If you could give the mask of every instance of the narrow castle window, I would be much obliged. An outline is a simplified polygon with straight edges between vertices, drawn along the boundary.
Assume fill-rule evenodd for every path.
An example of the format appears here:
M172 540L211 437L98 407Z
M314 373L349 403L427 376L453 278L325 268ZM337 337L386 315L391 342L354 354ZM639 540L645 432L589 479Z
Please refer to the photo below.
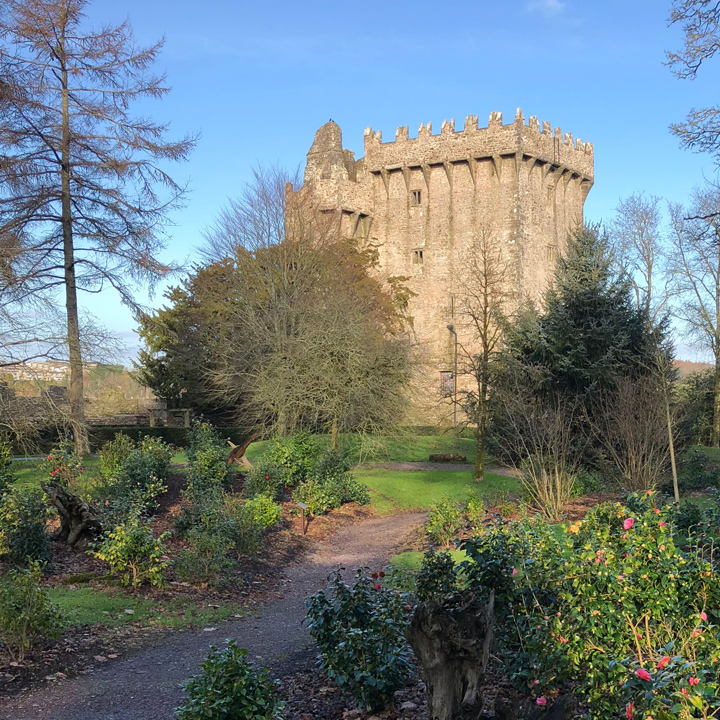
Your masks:
M454 384L453 371L441 371L441 382L440 391L441 397L451 397L454 392Z
M421 190L411 190L411 206L420 206L421 202Z
M418 249L413 251L413 264L418 265L422 265L423 263L423 250Z
M546 260L549 262L555 262L557 259L557 249L555 245L546 245Z

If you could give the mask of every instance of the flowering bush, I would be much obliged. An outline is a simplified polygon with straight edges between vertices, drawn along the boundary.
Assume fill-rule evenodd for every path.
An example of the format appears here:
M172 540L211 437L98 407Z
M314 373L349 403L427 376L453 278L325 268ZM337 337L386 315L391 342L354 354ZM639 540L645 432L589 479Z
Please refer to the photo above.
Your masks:
M339 686L347 688L367 711L378 711L388 704L396 690L402 687L409 672L410 662L404 633L411 609L404 594L384 586L384 572L369 574L366 568L358 570L354 586L344 582L339 571L330 576L328 589L317 593L308 599L306 623L321 652L321 666Z
M283 470L281 466L269 457L263 455L254 465L246 477L245 482L245 494L249 497L262 494L268 495L276 499L280 499L283 487Z
M720 606L717 554L710 545L691 541L681 547L667 507L658 507L656 494L649 492L629 498L628 506L609 502L591 510L584 521L569 525L561 541L545 525L528 521L501 524L463 546L470 559L464 568L470 585L478 594L496 590L498 648L516 685L537 696L569 685L587 700L592 718L614 718L629 702L638 708L651 707L651 716L658 720L661 706L669 714L688 689L689 677L701 678L696 688L707 688L705 671L717 673L719 635L709 616L717 618ZM661 669L663 687L655 688L655 674L648 680L643 678L665 655L678 657ZM694 700L678 703L687 710L681 717L705 717ZM668 680L671 667L684 669ZM650 695L644 699L638 697L639 688ZM666 650L672 642L673 654Z
M48 473L50 480L57 482L71 489L75 487L78 481L83 474L85 470L83 459L74 452L74 444L69 440L63 440L58 446L52 449L46 458L41 461L38 467Z

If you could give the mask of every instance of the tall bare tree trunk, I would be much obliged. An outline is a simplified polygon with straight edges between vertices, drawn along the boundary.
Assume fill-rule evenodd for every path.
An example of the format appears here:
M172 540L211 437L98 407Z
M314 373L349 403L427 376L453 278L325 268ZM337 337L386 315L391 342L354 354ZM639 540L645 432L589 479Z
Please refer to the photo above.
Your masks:
M483 379L478 385L478 404L476 434L476 456L474 468L474 481L481 482L484 478L485 456L484 450L487 421L487 382Z
M716 357L715 364L714 386L713 405L713 421L712 442L713 446L720 447L720 357Z
M62 57L62 133L61 156L61 220L63 243L67 322L67 337L69 353L70 374L69 393L72 426L76 452L81 455L87 454L88 446L84 410L83 366L81 348L74 252L72 230L72 217L70 179L70 130L68 84L68 76L64 57ZM60 43L61 54L64 50L65 14L61 28L62 36Z

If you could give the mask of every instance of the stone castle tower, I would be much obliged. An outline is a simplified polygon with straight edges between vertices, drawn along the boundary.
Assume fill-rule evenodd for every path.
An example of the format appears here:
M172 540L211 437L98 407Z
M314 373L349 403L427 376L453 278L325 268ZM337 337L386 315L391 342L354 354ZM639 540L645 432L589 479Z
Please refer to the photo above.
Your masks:
M417 340L425 347L430 369L424 383L431 396L447 395L448 382L452 382L454 339L447 326L455 324L458 262L479 232L490 232L501 243L515 272L508 280L516 296L539 297L551 279L557 255L564 251L568 235L583 223L583 203L593 183L594 166L593 147L556 127L553 134L549 124L531 116L527 124L519 108L512 124L503 125L501 112L491 112L487 128L478 128L478 116L467 116L463 129L456 132L453 120L443 122L440 134L433 134L431 124L420 125L417 138L410 138L407 126L398 128L394 141L383 143L381 133L368 128L364 132L364 157L355 161L354 153L342 147L342 131L332 120L320 128L307 155L304 183L323 211L337 212L342 237L356 237L378 248L381 273L387 276L407 276L409 288L416 293L410 308Z

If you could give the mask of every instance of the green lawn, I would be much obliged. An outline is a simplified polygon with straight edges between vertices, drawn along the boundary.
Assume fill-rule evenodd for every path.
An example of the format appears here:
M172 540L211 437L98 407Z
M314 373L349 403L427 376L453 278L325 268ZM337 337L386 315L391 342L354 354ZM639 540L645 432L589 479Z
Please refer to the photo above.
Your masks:
M235 615L240 615L246 612L238 604L224 604L217 608L210 607L196 603L190 603L184 598L175 598L163 604L126 593L118 588L99 588L87 585L51 588L48 595L66 614L71 625L77 626L94 625L116 626L132 622L147 626L155 626L171 628L199 627L225 620Z
M368 485L371 492L371 505L378 514L389 514L394 512L414 510L424 510L441 499L445 494L458 503L465 501L471 489L485 497L501 492L519 492L519 482L514 478L487 473L482 483L474 482L470 471L393 471L377 469L359 469L354 473L358 480Z
M458 453L466 455L469 464L475 461L475 440L457 437L452 435L426 436L400 436L363 438L353 434L341 434L340 439L341 445L355 462L370 461L413 462L428 461L430 454L441 453ZM252 462L258 459L269 446L270 441L256 441L249 446L246 453L247 458ZM330 440L328 435L315 435L320 444L329 445Z
M41 481L45 481L50 479L45 471L38 467L42 462L39 460L15 460L11 466L17 477L16 484L22 486L37 486ZM84 459L85 470L82 481L78 487L85 488L88 492L100 478L100 459L96 456L89 456ZM176 465L187 463L187 456L184 450L173 454L171 462ZM173 468L172 472L180 472L182 468Z
M399 570L413 571L414 572L420 569L425 552L416 551L407 551L394 556L390 559L390 565ZM467 556L464 551L452 549L449 552L455 563L457 564L467 559Z

